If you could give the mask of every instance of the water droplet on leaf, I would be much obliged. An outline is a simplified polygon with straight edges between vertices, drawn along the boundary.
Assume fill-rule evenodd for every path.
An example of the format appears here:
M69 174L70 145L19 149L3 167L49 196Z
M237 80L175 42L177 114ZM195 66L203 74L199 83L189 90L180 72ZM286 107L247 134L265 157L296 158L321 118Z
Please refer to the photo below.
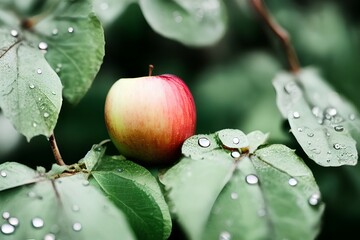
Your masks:
M336 144L333 144L334 149L339 150L342 148L342 145L338 143L334 143Z
M248 174L250 175L247 175L245 179L247 183L252 185L257 184L259 180L257 176L253 174Z
M3 177L7 177L7 173L3 170L0 171L0 176Z
M353 121L354 119L355 121L355 114L349 114L349 119Z
M46 112L42 115L46 118L50 117L49 116L49 113Z
M80 209L81 208L77 205L73 205L72 208L72 209L74 212L78 212Z
M231 240L231 234L229 232L225 231L223 232L221 232L219 236L219 240Z
M68 30L69 33L73 33L74 32L74 28L73 27L69 27Z
M309 198L308 201L310 205L315 206L319 204L320 200L320 194L316 193L312 194Z
M10 32L11 36L16 37L18 37L18 31L16 30L11 30Z
M344 130L344 127L341 125L336 125L338 126L334 126L334 130L338 132L340 132Z
M8 223L15 227L19 225L19 221L18 218L14 217L10 217L8 220Z
M34 84L30 84L29 87L30 89L34 89L35 87L35 85Z
M300 113L296 111L297 112L293 112L293 118L297 119L300 118Z
M208 139L204 137L200 138L199 138L198 142L199 146L206 148L210 146L211 143L210 143L209 139Z
M89 181L88 180L84 180L82 183L83 186L89 186Z
M48 48L48 44L45 42L40 42L38 46L39 49L42 50L47 50Z
M74 223L72 227L74 231L80 231L82 229L82 225L79 223Z
M53 94L51 95L56 95L56 92L54 91L50 92Z
M5 223L1 225L1 232L6 235L12 234L15 230L15 227L7 223Z
M100 4L100 9L103 10L107 10L109 8L109 4L105 2L104 2Z
M326 114L327 114L332 117L336 115L337 114L337 110L335 108L331 107L330 107L325 110Z
M306 134L308 135L307 136L309 137L313 137L314 135L314 133L310 132Z
M43 219L42 219L38 217L34 218L31 220L31 222L33 227L36 228L42 228L44 226L44 222Z
M56 28L52 30L52 35L54 36L58 34L58 29Z
M37 123L33 122L32 125L33 127L37 127Z
M240 143L240 139L236 137L233 138L233 143L235 144L239 144Z
M173 14L174 21L177 23L181 23L183 21L183 17L181 15L178 11L174 11Z
M295 186L299 183L298 182L295 178L291 178L288 180L288 184L291 186Z
M6 220L10 218L10 213L6 211L5 212L4 211L2 215L3 219L5 219Z
M241 155L239 151L232 151L231 154L232 157L235 158L239 158Z
M49 233L44 236L44 240L55 240L56 238L56 236L54 234L50 233Z
M37 72L38 74L42 74L42 70L39 68L38 67Z
M231 193L231 199L235 199L234 200L238 198L238 194L236 192L232 192L234 193Z

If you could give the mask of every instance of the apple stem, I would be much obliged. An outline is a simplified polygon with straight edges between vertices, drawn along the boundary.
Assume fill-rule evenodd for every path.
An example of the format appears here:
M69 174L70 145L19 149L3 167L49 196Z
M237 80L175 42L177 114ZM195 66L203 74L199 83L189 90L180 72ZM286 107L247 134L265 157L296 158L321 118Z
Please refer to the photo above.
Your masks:
M263 2L263 0L251 0L251 2L254 7L256 11L261 16L265 23L281 42L285 51L290 70L294 73L297 73L300 69L300 65L295 51L291 43L291 40L289 35L286 30L281 27L275 20L271 15L265 6Z
M151 63L149 66L149 76L152 76L152 74L154 67Z
M62 158L58 147L56 141L54 133L53 132L49 138L49 140L54 156L56 161L58 165L64 166L66 165Z

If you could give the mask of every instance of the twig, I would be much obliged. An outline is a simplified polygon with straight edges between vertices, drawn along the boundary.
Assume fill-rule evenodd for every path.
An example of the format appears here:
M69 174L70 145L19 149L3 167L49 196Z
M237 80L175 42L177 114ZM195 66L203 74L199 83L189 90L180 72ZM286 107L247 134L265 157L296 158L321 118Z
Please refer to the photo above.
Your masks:
M263 19L265 23L281 42L285 51L287 59L290 69L293 73L297 73L300 69L300 65L295 51L291 43L291 42L290 38L288 34L274 19L270 14L265 6L263 2L263 0L251 0L251 2L255 9L262 18Z
M66 165L63 160L60 153L59 149L57 145L54 133L51 133L53 134L49 137L49 141L54 155L56 161L58 165L62 165L60 166Z

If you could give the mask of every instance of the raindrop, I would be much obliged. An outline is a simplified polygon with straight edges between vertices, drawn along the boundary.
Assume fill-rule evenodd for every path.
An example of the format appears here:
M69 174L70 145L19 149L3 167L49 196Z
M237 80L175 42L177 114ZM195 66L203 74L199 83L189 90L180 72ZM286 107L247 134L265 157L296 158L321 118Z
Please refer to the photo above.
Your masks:
M53 94L51 95L56 95L56 92L54 91L50 92Z
M81 230L82 229L82 225L79 223L74 223L72 227L74 231L78 231L77 232Z
M300 116L299 112L295 111L297 112L293 112L293 117L296 119L300 118Z
M198 139L198 144L202 147L206 148L210 146L211 143L210 143L209 139L208 139L204 137Z
M33 227L36 228L42 228L44 226L44 222L41 218L35 217L37 218L33 218L31 222Z
M57 74L58 73L59 73L61 69L57 67L55 70Z
M315 117L319 117L320 115L320 108L316 106L312 108L312 112Z
M68 27L68 31L69 33L73 33L74 32L74 28L72 27Z
M248 174L250 175L247 175L245 179L247 183L253 185L253 184L257 184L259 180L257 176L253 174Z
M37 123L35 122L33 122L32 125L33 127L37 127Z
M58 34L58 28L57 30L56 28L52 30L52 35L54 36Z
M236 192L232 192L231 195L231 199L235 199L233 200L238 199L238 194Z
M61 62L60 64L59 62L57 65L58 68L61 68L62 66Z
M89 181L88 180L84 180L82 183L83 186L89 186Z
M308 201L310 205L315 206L319 204L320 200L320 195L317 193L312 194L309 198Z
M48 118L50 116L49 113L46 112L42 115L46 118Z
M338 126L334 126L334 130L338 132L340 132L344 130L344 127L341 125L336 125Z
M123 172L123 169L121 168L116 169L117 172Z
M314 133L310 132L306 134L308 135L307 136L309 137L313 137L314 135Z
M18 31L16 30L11 30L10 32L11 36L16 37L18 37Z
M181 15L178 11L174 11L173 14L174 21L177 23L181 23L183 21L183 17Z
M7 223L5 223L1 225L1 232L6 235L11 234L15 231L15 227Z
M40 42L38 46L39 49L42 50L47 50L48 46L48 44L44 42Z
M72 209L74 212L78 212L80 209L81 208L77 205L73 205L72 208Z
M42 70L39 68L38 67L37 72L38 74L42 74Z
M18 218L14 217L12 217L8 219L8 223L15 227L19 225L19 221Z
M240 143L240 139L236 137L234 138L233 139L233 143L235 144L239 144Z
M7 173L3 170L0 171L0 176L3 177L7 177Z
M30 89L34 89L35 87L35 85L34 84L30 84L29 87Z
M333 145L334 149L338 150L342 148L341 144L337 143L336 143L334 144Z
M231 238L231 234L229 232L225 231L224 231L222 232L221 232L219 236L219 240L230 240Z
M26 195L29 195L27 196L33 198L37 196L37 194L36 193L31 191L32 192L30 192Z
M50 233L49 233L44 236L44 240L55 240L56 238L54 234Z
M337 110L335 108L331 107L330 107L325 110L327 114L331 116L332 117L336 115L337 114Z
M2 215L3 219L5 219L6 220L10 218L10 213L6 211L5 212L4 211Z
M299 183L298 182L295 178L291 178L288 180L288 184L291 186L295 186Z
M231 156L234 158L239 158L241 155L239 151L233 151L232 153L231 151Z
M316 154L320 154L321 152L321 150L316 148L311 149L312 152Z
M296 129L299 131L297 132L303 132L303 129L301 128Z
M355 121L355 114L349 114L349 119L353 121L354 119Z

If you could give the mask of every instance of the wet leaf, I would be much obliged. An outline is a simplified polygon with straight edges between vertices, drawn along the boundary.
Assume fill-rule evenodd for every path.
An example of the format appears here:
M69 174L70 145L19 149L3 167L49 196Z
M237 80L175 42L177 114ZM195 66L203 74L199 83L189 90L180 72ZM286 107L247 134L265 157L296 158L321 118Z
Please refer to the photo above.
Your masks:
M3 217L1 224L0 238L5 240L8 239L102 239L135 239L123 213L116 207L103 195L87 181L85 175L79 174L73 176L60 178L56 180L49 180L44 178L43 181L28 185L0 192L0 208L2 211ZM26 211L22 208L18 206L26 206ZM94 219L101 219L101 221L94 221Z
M195 136L185 141L183 150L186 154L178 163L161 175L160 180L164 185L169 206L173 215L190 239L296 239L299 235L304 239L314 239L318 234L324 206L321 200L319 189L310 170L298 156L290 149L283 145L270 145L258 148L266 142L267 135L259 131L255 131L247 135L250 150L255 153L246 152L238 156L233 156L234 149L229 149L221 142L215 142L216 146L208 145L207 147L200 144L195 145L196 140L208 138L213 145L212 138L224 132L223 130L214 134ZM238 136L239 130L226 129L226 133ZM196 146L199 151L196 155Z
M216 0L188 0L184 1L174 0L170 1L156 0L151 1L145 0L140 0L139 3L144 16L149 24L155 31L164 36L178 41L186 45L193 46L201 46L212 45L221 39L226 31L227 17L225 5L222 1Z
M19 186L35 182L39 180L41 175L34 170L26 166L19 163L13 162L5 162L0 165L0 191L1 191Z
M117 207L125 213L138 239L167 239L170 235L172 224L168 207L163 196L160 188L155 178L147 169L128 160L121 156L107 156L103 155L99 160L97 164L91 172L92 178L91 183L105 192L109 199L115 203Z
M290 124L291 131L307 155L319 165L326 166L357 165L358 155L354 138L359 138L360 130L360 123L356 109L321 79L317 72L313 69L304 69L296 76L289 73L281 73L273 81L277 94L277 104L284 118L287 118Z

